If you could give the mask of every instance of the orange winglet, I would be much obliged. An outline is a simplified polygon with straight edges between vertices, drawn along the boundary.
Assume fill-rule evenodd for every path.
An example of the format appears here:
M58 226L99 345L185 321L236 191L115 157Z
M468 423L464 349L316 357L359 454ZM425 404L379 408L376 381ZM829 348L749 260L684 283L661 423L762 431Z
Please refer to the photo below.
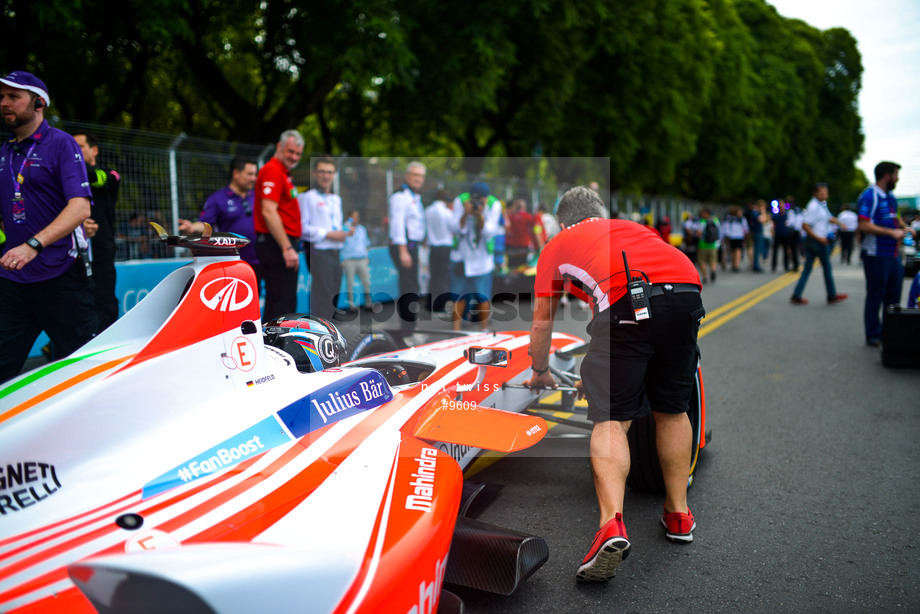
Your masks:
M473 402L457 401L452 399L446 394L442 394L431 402L428 408L421 414L412 431L413 435L421 439L464 445L507 453L525 449L539 442L548 430L546 422L540 417L478 406Z

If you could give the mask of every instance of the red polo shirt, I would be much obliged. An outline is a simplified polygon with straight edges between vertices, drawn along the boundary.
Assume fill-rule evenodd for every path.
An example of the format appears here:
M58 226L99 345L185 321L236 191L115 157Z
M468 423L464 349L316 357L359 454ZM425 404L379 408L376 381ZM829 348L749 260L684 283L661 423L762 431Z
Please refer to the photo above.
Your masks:
M277 201L279 214L286 234L292 237L301 237L301 221L300 210L297 198L297 191L289 171L276 157L272 157L259 171L254 192L253 220L256 233L269 233L262 212L262 199Z
M595 313L602 311L625 295L627 282L623 258L624 250L633 276L644 273L651 284L680 283L700 284L699 275L693 264L680 250L662 241L660 236L649 228L628 220L592 218L566 228L550 240L539 257L535 282L536 296L551 296L561 294L566 282L571 283L571 292L592 306Z

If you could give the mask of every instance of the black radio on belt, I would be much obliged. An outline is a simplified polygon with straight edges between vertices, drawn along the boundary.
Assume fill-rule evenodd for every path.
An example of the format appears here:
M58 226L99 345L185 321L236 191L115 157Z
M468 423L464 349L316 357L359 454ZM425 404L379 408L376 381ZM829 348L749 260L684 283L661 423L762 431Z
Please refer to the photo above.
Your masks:
M646 280L638 276L634 278L631 274L625 251L622 252L627 280L627 293L626 293L628 304L636 322L651 318L649 299L650 284Z

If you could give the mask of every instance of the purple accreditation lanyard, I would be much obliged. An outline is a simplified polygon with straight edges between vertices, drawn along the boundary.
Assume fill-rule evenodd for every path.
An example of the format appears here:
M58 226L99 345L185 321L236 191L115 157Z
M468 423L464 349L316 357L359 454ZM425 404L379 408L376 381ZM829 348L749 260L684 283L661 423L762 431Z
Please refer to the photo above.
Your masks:
M23 173L28 162L30 156L38 142L34 140L24 157L18 173L14 173L13 162L13 155L10 156L10 171L11 179L13 183L14 193L12 204L13 219L14 223L25 223L26 219L26 214L24 201L22 193L22 185L25 180Z

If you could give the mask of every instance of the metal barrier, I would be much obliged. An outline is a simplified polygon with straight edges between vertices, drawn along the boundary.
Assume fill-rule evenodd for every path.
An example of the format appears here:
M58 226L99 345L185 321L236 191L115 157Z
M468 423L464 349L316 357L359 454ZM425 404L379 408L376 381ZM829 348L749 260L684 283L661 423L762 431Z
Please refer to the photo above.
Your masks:
M148 222L154 221L173 232L177 231L179 217L196 220L207 197L228 183L228 164L236 154L252 157L262 164L274 154L274 143L248 144L134 130L78 121L58 121L56 126L68 132L84 131L95 134L100 142L99 165L118 170L122 180L116 213L116 259L121 261L172 257L176 256L154 240ZM532 210L541 203L551 210L571 183L557 178L549 158L489 158L472 161L461 158L421 158L428 166L428 174L422 196L425 206L432 202L438 189L444 189L453 195L466 191L474 180L485 179L495 195L506 203L517 196L527 200ZM402 184L404 169L410 158L354 158L345 156L337 158L339 169L334 190L343 197L343 209L358 209L373 245L385 245L387 241L386 221L388 196ZM696 211L701 203L678 198L605 192L610 183L607 159L552 159L566 176L599 181L601 195L620 216L646 221L669 216L676 231L685 211ZM305 188L310 184L309 156L292 172L296 185Z

